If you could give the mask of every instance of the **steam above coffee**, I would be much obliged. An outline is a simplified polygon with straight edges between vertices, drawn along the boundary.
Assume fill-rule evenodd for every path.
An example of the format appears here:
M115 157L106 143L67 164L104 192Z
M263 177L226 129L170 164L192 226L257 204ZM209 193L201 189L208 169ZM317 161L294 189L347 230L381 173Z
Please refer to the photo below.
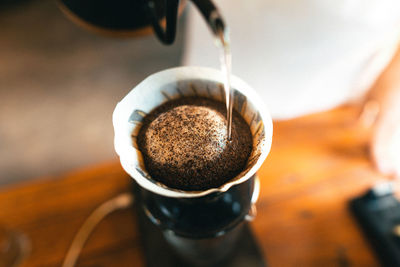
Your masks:
M160 106L145 117L137 139L139 148L142 153L146 169L154 179L172 188L184 190L203 190L219 186L233 178L243 170L246 165L249 156L252 150L252 137L249 127L237 111L233 112L232 128L232 139L228 141L226 114L226 107L224 103L202 97L186 97L170 101Z

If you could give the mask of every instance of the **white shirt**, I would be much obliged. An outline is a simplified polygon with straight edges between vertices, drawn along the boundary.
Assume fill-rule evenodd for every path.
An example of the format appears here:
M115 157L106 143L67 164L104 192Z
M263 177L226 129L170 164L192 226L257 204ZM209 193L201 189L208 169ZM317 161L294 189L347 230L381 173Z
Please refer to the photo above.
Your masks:
M275 119L286 119L331 108L343 103L367 90L373 83L393 56L396 50L400 35L400 0L395 0L214 0L230 29L231 34L232 72L246 81L260 94ZM183 65L192 65L219 67L218 52L208 26L195 8L190 6L185 41Z

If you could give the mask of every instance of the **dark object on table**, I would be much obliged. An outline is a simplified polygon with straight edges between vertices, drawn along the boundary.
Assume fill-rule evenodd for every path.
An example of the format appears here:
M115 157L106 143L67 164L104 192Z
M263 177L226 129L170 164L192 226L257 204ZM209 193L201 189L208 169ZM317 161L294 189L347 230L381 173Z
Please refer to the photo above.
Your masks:
M393 189L390 183L384 183L374 187L362 196L351 200L350 205L351 210L374 248L381 262L385 266L400 266L400 202L393 196Z

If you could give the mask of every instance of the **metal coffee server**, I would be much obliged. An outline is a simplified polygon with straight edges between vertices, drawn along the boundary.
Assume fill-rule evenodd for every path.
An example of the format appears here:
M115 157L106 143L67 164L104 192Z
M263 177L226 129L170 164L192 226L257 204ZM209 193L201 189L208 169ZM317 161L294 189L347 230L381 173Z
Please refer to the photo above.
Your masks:
M200 96L223 101L223 89L221 85L224 79L224 75L220 70L200 67L180 67L162 71L152 75L147 78L134 88L117 105L113 114L113 121L115 136L114 143L115 149L120 158L121 164L125 170L136 182L139 186L135 196L146 215L162 232L165 239L180 257L193 266L209 266L219 262L228 256L235 244L245 222L252 219L255 215L255 203L258 197L259 189L259 182L256 176L256 172L264 161L270 150L272 139L272 120L260 99L252 88L239 78L232 76L232 87L234 91L234 109L239 112L249 125L253 139L253 148L247 164L242 172L232 179L219 187L200 191L185 191L172 188L154 180L148 173L144 165L142 156L136 143L136 137L141 126L142 118L156 107L170 100L186 96Z
M72 20L87 29L116 36L135 36L147 34L153 29L155 34L162 43L168 45L173 43L176 35L177 19L179 12L185 4L177 0L112 0L59 0L59 5L62 11ZM219 31L224 31L225 25L221 15L212 1L208 0L190 0L199 10L210 27L214 35L218 35ZM161 26L165 23L165 27Z
M152 192L140 187L137 192L136 197L148 218L163 231L164 237L178 255L186 262L194 266L213 266L220 262L226 262L237 243L243 227L245 223L252 220L256 214L255 205L258 196L259 188L259 181L257 177L253 176L248 180L222 193L215 192L205 196L196 198L172 198L163 196Z

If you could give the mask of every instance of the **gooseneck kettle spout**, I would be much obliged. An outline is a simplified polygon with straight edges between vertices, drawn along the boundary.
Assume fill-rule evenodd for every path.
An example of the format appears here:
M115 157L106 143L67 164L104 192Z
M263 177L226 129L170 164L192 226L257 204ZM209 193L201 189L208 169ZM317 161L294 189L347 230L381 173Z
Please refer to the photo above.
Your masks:
M157 36L162 43L167 44L172 44L174 41L176 33L177 16L178 12L179 0L166 0L166 25L165 30L161 27L156 15L156 4L154 0L144 0L146 4L153 28ZM221 30L223 32L225 28L225 24L220 13L212 1L208 0L190 0L199 10L212 31L216 37Z

